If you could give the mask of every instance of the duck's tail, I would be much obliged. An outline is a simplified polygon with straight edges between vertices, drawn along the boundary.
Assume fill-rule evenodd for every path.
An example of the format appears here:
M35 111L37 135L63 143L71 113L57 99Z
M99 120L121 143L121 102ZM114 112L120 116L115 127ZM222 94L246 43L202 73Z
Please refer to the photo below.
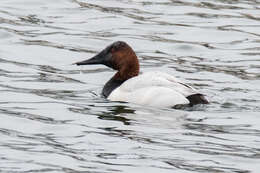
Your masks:
M191 95L187 97L186 97L189 101L190 102L190 106L192 106L198 104L209 104L209 101L203 96L205 95L199 94L195 94Z

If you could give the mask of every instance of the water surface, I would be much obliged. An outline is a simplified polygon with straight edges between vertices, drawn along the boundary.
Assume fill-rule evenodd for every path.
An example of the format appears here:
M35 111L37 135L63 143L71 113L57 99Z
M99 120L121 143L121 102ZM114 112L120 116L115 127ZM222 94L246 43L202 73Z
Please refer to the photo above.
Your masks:
M13 0L1 0L0 5L0 130L0 172L80 172L103 173L128 172L167 172L190 173L200 172L239 173L259 172L260 168L260 58L260 1L256 0L201 0L197 1L185 0L176 1L172 0L113 0L109 1L101 0L91 1L85 0L27 0L23 1ZM139 57L142 72L159 70L174 75L206 94L212 104L193 107L187 110L159 109L126 103L110 102L100 96L101 89L105 82L113 75L114 71L103 66L75 67L72 63L89 58L106 46L117 40L123 40L131 45Z

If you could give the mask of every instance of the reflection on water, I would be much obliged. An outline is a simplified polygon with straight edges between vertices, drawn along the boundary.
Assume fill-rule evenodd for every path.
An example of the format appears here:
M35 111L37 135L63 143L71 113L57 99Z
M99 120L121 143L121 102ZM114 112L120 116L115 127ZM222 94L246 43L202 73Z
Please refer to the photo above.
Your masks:
M258 172L260 157L260 121L259 116L260 106L260 69L260 31L259 1L232 0L202 1L173 0L157 1L115 0L111 1L65 0L51 1L27 0L22 2L15 0L2 0L0 7L0 94L0 137L0 172L7 172L114 172L213 172ZM212 104L178 110L145 107L128 103L110 102L100 96L102 86L113 74L112 70L102 66L80 68L70 64L90 57L115 40L123 40L129 43L137 53L141 63L142 71L160 70L175 75L207 95Z

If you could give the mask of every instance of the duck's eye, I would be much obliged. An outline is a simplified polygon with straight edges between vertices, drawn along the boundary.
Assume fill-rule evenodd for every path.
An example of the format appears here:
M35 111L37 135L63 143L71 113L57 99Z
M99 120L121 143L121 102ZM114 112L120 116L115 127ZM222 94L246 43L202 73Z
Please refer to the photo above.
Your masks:
M116 48L114 47L112 47L111 50L112 53L116 51Z

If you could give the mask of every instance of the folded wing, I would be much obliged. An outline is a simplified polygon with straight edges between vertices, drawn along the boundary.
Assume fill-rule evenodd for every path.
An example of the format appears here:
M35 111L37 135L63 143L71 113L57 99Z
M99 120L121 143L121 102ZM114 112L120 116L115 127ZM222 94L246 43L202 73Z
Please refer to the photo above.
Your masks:
M117 88L109 95L108 99L115 101L121 101L130 102L138 104L153 106L158 107L172 107L181 104L188 104L192 105L190 98L191 96L193 100L196 95L204 96L199 93L193 88L183 83L175 77L165 73L159 72L148 72L132 78L124 82L121 86Z

